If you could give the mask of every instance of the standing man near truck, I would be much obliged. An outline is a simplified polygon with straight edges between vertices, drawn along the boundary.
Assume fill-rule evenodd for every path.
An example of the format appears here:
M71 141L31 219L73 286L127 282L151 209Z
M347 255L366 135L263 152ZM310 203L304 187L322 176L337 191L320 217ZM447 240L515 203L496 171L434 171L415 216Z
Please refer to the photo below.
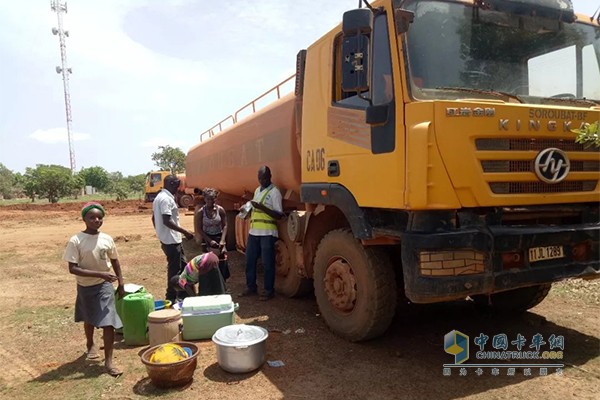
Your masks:
M246 251L246 288L241 296L257 295L256 272L257 261L260 256L264 267L264 292L260 295L259 300L266 301L274 297L275 269L275 244L278 238L277 221L284 217L282 206L282 197L280 192L271 182L271 172L269 166L261 166L258 171L258 179L260 186L255 190L253 199L251 203L253 207L251 217L251 224L248 237Z
M161 247L167 258L168 265L167 270L167 286L165 298L174 303L176 300L177 294L170 284L171 277L178 275L182 271L186 264L182 246L181 233L188 239L193 239L194 234L179 225L179 218L178 207L176 202L174 196L180 185L180 180L174 175L167 175L164 180L164 185L156 197L153 202L153 210L152 221L158 238L161 243Z

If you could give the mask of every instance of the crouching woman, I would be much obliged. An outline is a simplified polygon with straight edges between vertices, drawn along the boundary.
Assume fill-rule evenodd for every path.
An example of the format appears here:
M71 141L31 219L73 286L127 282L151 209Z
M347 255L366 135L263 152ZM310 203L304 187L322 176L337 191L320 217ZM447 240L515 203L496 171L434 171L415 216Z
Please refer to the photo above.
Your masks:
M177 291L185 291L188 296L192 296L217 295L225 293L225 285L219 269L219 259L213 252L208 252L194 257L185 267L179 276L175 276L171 278L171 286ZM198 290L196 290L195 284L198 284Z

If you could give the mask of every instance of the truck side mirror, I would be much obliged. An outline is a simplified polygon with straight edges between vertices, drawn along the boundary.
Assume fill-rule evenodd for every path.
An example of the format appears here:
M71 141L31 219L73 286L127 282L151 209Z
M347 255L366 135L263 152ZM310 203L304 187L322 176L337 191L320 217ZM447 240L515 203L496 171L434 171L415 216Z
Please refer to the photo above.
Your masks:
M363 92L369 90L369 64L370 34L373 28L373 14L370 9L361 9L351 10L344 13L342 25L343 34L342 51L342 78L341 87L344 92Z

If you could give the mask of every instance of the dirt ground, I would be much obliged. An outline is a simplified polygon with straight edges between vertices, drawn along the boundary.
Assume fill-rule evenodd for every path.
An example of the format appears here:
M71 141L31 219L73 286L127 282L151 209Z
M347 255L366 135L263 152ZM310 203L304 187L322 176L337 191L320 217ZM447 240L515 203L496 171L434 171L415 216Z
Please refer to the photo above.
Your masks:
M218 367L213 342L199 340L200 354L193 382L185 388L161 391L153 386L139 357L145 346L131 347L116 342L115 361L126 372L116 379L103 373L102 362L84 360L85 343L82 326L73 322L75 282L61 258L67 239L84 227L79 217L80 203L54 205L21 205L0 207L0 371L0 398L24 399L140 399L150 397L224 399L524 399L600 399L600 282L575 281L556 284L546 300L526 314L508 319L480 313L471 302L410 307L396 317L391 327L383 337L364 343L349 343L333 335L322 320L313 297L294 299L278 297L268 302L260 302L255 298L234 298L239 305L235 321L263 326L268 329L267 360L281 360L285 365L281 367L264 366L253 373L237 375L226 373ZM506 368L496 377L488 369L479 377L472 368L464 377L455 368L450 376L443 376L443 364L454 361L443 349L443 336L454 328L472 337L484 333L490 337L504 332L512 339L519 333L529 340L538 332L547 340L551 334L564 336L564 370L561 376L551 370L543 377L535 367L529 377L521 367L513 376L506 376ZM152 229L149 207L134 201L106 203L108 213L102 230L117 240L125 281L144 285L156 299L164 298L166 262ZM239 255L231 253L232 279L227 283L235 295L244 287L243 261ZM183 215L181 224L192 229L192 215ZM101 332L96 331L97 342Z

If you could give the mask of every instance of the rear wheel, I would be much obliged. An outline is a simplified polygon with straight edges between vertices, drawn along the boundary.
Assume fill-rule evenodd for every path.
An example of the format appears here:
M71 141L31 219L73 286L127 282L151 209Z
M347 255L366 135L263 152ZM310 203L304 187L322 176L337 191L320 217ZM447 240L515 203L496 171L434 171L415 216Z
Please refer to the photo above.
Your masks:
M292 255L286 244L283 240L278 240L276 243L276 273L275 288L277 292L289 297L298 297L306 294L310 292L312 288L312 282L311 280L300 275L298 269L294 264Z
M181 196L179 200L179 204L181 208L187 208L193 204L193 198L192 196L188 194L185 194Z
M543 301L548 294L551 288L551 284L544 284L516 289L503 292L496 293L489 295L482 295L472 296L475 303L483 307L488 308L494 311L505 313L512 312L524 312L529 309L534 307Z
M329 232L321 241L316 252L314 268L314 285L316 299L323 317L333 332L340 336L352 341L366 340L383 334L392 321L396 306L396 284L393 268L388 256L383 250L370 247L366 249L346 228Z

